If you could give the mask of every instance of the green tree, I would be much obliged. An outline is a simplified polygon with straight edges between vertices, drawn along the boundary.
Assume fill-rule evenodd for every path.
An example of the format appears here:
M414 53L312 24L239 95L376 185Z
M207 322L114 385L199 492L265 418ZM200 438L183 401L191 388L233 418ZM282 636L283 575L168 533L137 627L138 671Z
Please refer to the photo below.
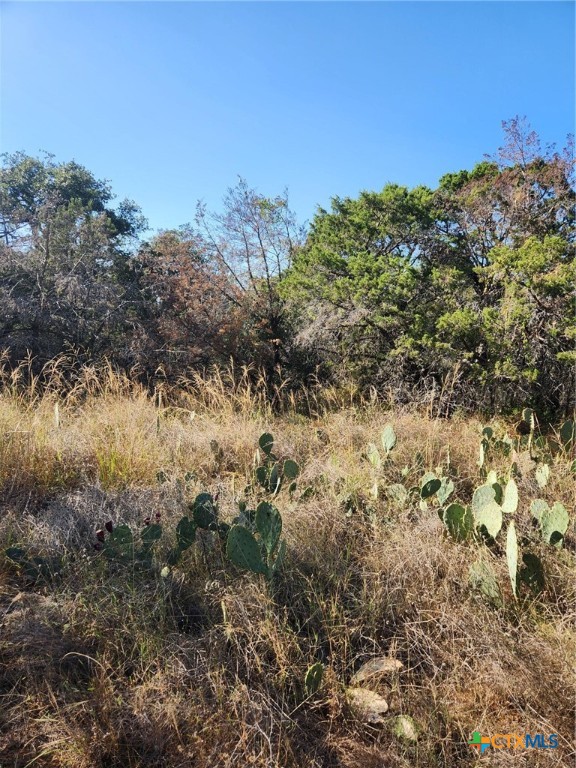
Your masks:
M90 172L75 162L57 164L51 156L40 159L17 153L3 156L4 163L0 172L0 216L2 223L2 240L0 248L0 299L4 310L0 323L0 344L10 349L13 357L18 360L29 351L41 361L68 349L74 349L90 356L106 354L113 350L127 362L134 360L133 332L138 325L138 314L142 299L138 278L137 262L133 258L135 239L146 224L137 206L131 201L122 201L115 210L110 204L112 193L107 183L96 179Z

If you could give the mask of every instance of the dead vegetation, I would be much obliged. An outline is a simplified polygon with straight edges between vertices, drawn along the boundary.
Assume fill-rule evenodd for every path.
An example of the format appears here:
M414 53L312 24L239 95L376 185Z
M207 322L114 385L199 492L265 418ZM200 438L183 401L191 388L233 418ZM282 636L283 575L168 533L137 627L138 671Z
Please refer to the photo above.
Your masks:
M425 411L392 410L334 392L316 396L312 416L303 417L289 398L282 414L272 415L269 394L247 377L233 385L221 376L184 382L178 393L149 394L127 379L87 370L83 381L40 388L5 378L0 400L0 765L7 767L99 768L148 766L172 768L296 768L399 768L473 765L478 755L467 744L473 732L559 734L558 749L490 750L491 766L568 766L573 759L576 639L574 562L573 485L568 458L558 456L549 485L537 490L530 472L518 478L520 501L517 517L518 535L530 536L530 501L536 494L549 501L563 501L572 518L562 549L538 545L547 578L544 592L514 599L500 544L458 543L447 537L436 510L370 497L371 471L364 453L388 421L393 423L399 442L385 469L387 482L400 483L404 466L416 474L449 463L459 499L468 502L480 475L477 460L481 422L470 418L434 419ZM252 475L255 445L264 430L273 432L280 454L295 457L302 469L298 486L312 490L300 500L282 489L275 502L282 514L288 547L284 569L272 594L256 575L239 571L224 560L217 539L206 533L166 578L160 575L178 519L197 492L217 493L223 518L229 520ZM158 511L165 533L150 570L107 561L94 549L95 531L108 520L137 527ZM403 669L372 684L390 707L380 724L365 724L350 706L345 689L362 664L381 655L399 660ZM470 584L469 568L477 560L489 561L500 588L500 600L491 599ZM325 667L322 685L314 695L305 694L305 671L317 661ZM14 562L3 553L14 546L42 560L36 570ZM409 716L417 728L417 739L401 738L393 727L400 715ZM510 469L502 456L492 466L502 474Z

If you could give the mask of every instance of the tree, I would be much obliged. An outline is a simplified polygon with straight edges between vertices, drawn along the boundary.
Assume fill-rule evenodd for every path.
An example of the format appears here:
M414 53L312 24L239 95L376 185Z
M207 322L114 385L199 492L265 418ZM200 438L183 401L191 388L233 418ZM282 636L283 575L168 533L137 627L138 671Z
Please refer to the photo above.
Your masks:
M243 336L244 314L241 291L228 275L217 269L207 256L204 242L190 228L184 227L179 230L163 231L141 247L139 257L144 273L144 282L152 297L154 310L149 320L149 331L156 341L154 354L158 364L162 364L167 375L180 373L187 367L203 367L213 364L225 364L231 359L238 363L244 363Z
M357 200L334 198L331 213L320 209L313 222L308 239L282 283L282 294L297 305L303 318L299 339L317 349L322 346L337 375L351 375L366 385L409 393L414 386L433 386L444 392L448 381L452 399L481 408L508 410L528 403L550 413L574 408L573 296L574 264L574 184L570 149L560 154L552 146L543 150L535 134L518 118L503 124L507 141L497 154L470 170L444 175L437 190L388 185L379 193L363 192Z
M333 198L331 212L320 209L313 222L306 245L298 254L282 285L283 295L297 304L306 321L300 340L308 345L321 348L331 361L334 369L350 373L366 384L376 384L393 379L419 375L419 361L410 354L413 322L424 288L425 275L428 268L422 246L433 223L432 192L423 186L413 190L390 184L379 193L363 192L357 200ZM384 363L393 359L395 365L384 372Z
M224 199L222 213L209 213L203 204L198 205L196 219L196 232L203 242L206 262L219 281L219 289L237 310L244 313L244 336L250 339L251 360L264 367L271 376L275 370L289 361L292 336L284 301L278 291L278 285L304 238L304 229L297 225L295 217L289 206L287 194L271 198L260 195L256 190L249 188L245 180L239 179L237 185L229 190Z
M115 209L109 205L113 195L107 183L96 179L88 170L74 162L57 164L50 155L43 159L17 153L3 156L4 163L0 172L0 216L2 223L2 244L0 250L0 297L4 311L0 321L0 344L11 349L12 356L18 360L30 351L40 362L70 348L90 356L106 354L114 348L117 356L128 362L134 357L127 331L135 327L142 298L133 253L133 242L146 224L137 206L131 201L124 201Z

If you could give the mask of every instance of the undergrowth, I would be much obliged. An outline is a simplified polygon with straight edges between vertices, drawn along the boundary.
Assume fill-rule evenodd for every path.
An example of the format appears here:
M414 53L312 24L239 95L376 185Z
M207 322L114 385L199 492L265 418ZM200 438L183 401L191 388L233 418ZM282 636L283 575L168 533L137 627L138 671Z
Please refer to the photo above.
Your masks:
M493 766L566 766L573 758L574 657L576 653L574 555L573 441L560 424L543 436L536 423L470 417L434 418L431 409L390 409L345 391L311 395L306 417L296 402L271 409L269 394L253 378L197 377L170 391L158 387L154 394L114 372L88 369L72 384L55 372L48 385L5 373L0 398L0 766L227 768L240 766L330 768L472 766L479 758ZM227 550L228 525L245 527L260 547L268 540L246 514L263 502L277 510L287 551L277 573L253 572ZM489 749L483 757L467 744L474 734L558 734L556 749ZM209 494L219 517L195 528L193 543L178 550L178 523L192 519L198 494ZM387 711L371 720L351 697L351 688L366 687L386 701ZM557 537L542 521L542 507L564 506L570 522ZM365 663L385 659L397 662L397 671L356 683ZM107 545L115 531L130 530L134 543L121 551ZM537 577L521 579L527 553L538 563ZM283 483L270 482L276 458L287 474ZM513 519L518 559L515 572L508 533ZM273 454L261 447L264 434L274 435ZM280 537L269 545L273 563ZM471 528L459 526L470 509ZM148 550L144 533L154 529Z

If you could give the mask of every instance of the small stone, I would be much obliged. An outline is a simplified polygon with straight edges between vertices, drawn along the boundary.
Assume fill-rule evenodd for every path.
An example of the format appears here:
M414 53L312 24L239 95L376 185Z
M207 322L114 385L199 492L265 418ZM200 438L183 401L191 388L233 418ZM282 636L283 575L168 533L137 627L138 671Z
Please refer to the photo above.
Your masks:
M399 660L388 657L376 657L367 662L355 673L351 679L351 684L356 685L372 677L386 675L396 673L403 669L403 664Z
M388 704L384 698L372 691L368 689L360 687L347 688L347 696L351 707L356 714L366 723L377 724L385 722L383 716L388 710Z

